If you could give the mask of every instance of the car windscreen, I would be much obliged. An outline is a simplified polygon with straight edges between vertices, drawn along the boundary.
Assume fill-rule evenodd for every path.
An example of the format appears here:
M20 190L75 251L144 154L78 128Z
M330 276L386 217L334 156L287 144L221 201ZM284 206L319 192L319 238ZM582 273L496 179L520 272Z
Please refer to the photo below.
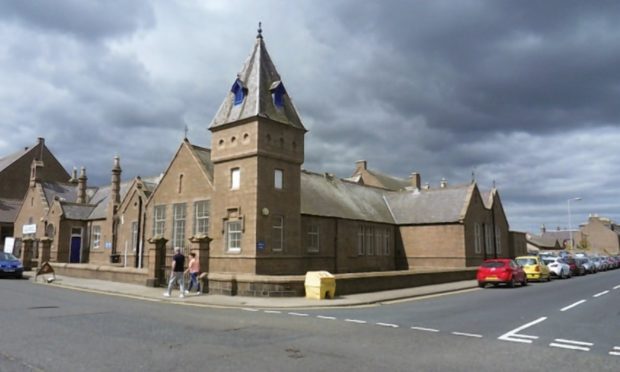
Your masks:
M543 261L545 264L549 264L557 262L556 261L556 259L549 258L545 258L544 260L543 258Z
M483 262L481 266L487 268L495 268L504 267L505 265L505 263L500 261L489 261L487 262Z
M537 264L536 259L532 258L521 258L516 260L519 264L523 266L528 265L535 265Z
M9 253L4 252L0 252L0 261L9 261L18 260L16 257Z

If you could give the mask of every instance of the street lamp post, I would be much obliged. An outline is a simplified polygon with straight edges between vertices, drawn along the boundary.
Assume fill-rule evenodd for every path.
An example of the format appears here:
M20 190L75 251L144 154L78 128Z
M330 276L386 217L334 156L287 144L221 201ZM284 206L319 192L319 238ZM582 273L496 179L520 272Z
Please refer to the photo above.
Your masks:
M570 238L570 248L574 250L573 231L572 233L571 220L571 212L570 205L571 201L579 201L583 199L580 197L575 197L567 200L568 212L568 226Z

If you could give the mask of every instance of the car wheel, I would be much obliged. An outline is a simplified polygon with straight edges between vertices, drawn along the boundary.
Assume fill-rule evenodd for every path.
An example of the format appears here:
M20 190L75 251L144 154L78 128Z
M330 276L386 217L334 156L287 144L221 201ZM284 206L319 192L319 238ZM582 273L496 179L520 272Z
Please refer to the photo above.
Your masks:
M527 286L528 284L527 277L524 276L524 278L522 282L521 281L521 286Z
M515 284L516 282L514 277L513 276L511 280L508 284L508 285L510 288L514 288L515 286Z
M485 288L486 287L486 283L482 282L478 282L478 286L481 288Z

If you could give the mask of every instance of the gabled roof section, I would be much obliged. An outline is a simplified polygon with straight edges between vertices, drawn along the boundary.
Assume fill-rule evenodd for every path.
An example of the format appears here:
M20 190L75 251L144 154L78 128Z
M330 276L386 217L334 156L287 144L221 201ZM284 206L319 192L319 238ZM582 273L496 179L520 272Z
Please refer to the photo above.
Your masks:
M260 29L251 53L236 78L231 88L211 123L210 130L224 125L245 119L256 117L262 117L306 131L300 118L268 53L264 43Z
M109 199L111 192L111 184L104 187L100 187L90 200L89 199L89 204L96 205L96 206L89 215L85 219L93 220L98 219L105 219L107 215L107 209L109 205ZM120 185L120 199L123 201L133 180L128 182L122 182Z
M385 189L397 191L399 190L403 190L411 185L411 181L409 180L399 178L383 174L377 171L367 169L366 171L371 175L377 179L377 180Z
M58 182L41 182L41 186L45 196L48 206L51 206L55 198L58 197L59 200L64 201L75 202L77 198L77 184Z
M209 179L210 182L213 183L213 164L211 160L211 151L210 149L194 145L188 142L190 149L197 159L200 165Z
M327 174L320 174L302 171L301 176L301 214L339 218L393 224L394 220L384 197L384 190L360 185L342 180Z
M0 223L14 223L15 220L22 204L22 200L12 199L0 198Z
M68 202L60 202L60 206L63 212L64 218L74 220L87 220L89 216L96 207L95 205L91 205L78 203Z
M386 197L393 213L396 223L400 225L432 224L439 223L458 223L463 221L473 192L475 188L475 184L469 184L467 185L459 185L436 189L407 191L395 193L386 193Z

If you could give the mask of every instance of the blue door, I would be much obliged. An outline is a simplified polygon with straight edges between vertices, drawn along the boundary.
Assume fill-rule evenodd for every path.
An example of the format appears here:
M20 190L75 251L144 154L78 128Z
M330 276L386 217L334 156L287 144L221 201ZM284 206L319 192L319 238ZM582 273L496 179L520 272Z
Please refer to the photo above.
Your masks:
M77 236L76 236L71 237L70 263L80 263L80 253L81 241L81 237Z

